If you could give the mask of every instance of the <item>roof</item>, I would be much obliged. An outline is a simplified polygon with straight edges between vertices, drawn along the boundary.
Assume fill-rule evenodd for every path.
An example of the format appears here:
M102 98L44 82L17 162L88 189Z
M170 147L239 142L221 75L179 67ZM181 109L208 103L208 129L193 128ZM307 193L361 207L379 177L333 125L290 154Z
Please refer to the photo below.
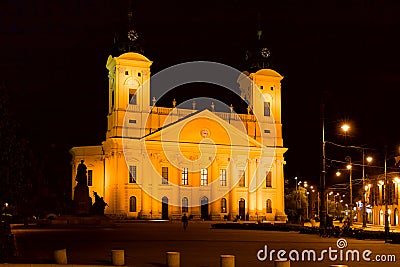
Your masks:
M119 59L129 60L142 61L151 63L151 61L146 57L138 53L132 52L128 52L123 54L116 58Z

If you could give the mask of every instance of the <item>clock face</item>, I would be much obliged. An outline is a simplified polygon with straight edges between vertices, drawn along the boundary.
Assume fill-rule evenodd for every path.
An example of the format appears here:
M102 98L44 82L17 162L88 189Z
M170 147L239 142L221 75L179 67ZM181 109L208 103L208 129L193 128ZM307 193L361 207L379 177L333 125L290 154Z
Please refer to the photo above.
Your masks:
M205 138L207 138L209 135L209 130L205 128L206 129L202 129L200 132L201 136Z
M261 50L261 54L264 58L268 58L270 55L270 51L266 48L262 48Z
M130 30L128 33L128 39L132 41L133 41L137 40L139 36L138 37L138 33L134 30Z

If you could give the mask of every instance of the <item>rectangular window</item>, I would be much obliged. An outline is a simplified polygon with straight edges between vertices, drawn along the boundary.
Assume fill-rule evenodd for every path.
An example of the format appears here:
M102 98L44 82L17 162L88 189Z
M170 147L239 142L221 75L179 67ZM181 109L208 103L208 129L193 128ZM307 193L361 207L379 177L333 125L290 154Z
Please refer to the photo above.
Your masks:
M272 187L272 175L270 171L268 173L267 171L266 178L266 187Z
M220 186L227 186L226 173L226 169L220 169Z
M131 123L136 124L137 121L132 119L128 121L130 122L128 123Z
M205 186L208 185L208 170L206 169L201 169L201 186Z
M264 102L264 116L270 116L270 102Z
M88 180L87 184L88 186L92 186L93 182L92 177L92 173L93 171L92 170L88 170Z
M264 133L270 133L270 130L264 130Z
M125 75L129 75L129 72L127 71L125 71Z
M136 177L137 171L136 166L129 166L129 183L136 183L136 181L137 175Z
M162 184L168 184L168 167L162 167Z
M182 171L182 179L181 181L182 185L188 185L188 168L183 168Z
M132 89L129 89L129 104L136 105L137 105L136 90Z
M245 171L243 170L239 170L239 181L238 186L241 187L245 187Z

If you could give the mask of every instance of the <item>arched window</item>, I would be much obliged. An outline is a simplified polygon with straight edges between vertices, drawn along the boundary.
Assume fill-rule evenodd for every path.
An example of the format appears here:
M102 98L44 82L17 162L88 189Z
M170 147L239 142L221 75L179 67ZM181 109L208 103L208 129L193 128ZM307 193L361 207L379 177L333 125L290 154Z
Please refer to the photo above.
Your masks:
M266 212L268 213L272 213L272 202L269 198L266 202Z
M135 196L131 196L130 198L129 211L132 212L136 212L137 208L136 207L136 198Z
M222 198L221 201L221 213L226 213L227 211L226 199L224 198Z
M182 213L187 213L188 211L188 199L187 197L183 197L182 200Z

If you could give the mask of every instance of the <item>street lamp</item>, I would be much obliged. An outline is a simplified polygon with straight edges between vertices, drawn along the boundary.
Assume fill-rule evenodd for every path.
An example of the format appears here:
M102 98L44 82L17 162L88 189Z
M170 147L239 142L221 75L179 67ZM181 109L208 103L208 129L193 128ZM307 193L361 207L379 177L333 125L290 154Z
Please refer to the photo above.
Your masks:
M341 126L341 128L346 134L350 128L351 127L347 124L345 124Z
M321 117L322 139L322 167L320 181L321 201L320 205L321 207L319 217L320 215L320 225L326 227L327 217L327 204L329 203L324 204L325 200L327 203L326 184L326 150L325 129L324 104L322 101L321 106ZM341 126L341 128L344 132L347 132L350 128L350 126L346 124L345 124Z
M345 167L349 170L349 188L350 198L349 202L350 206L350 219L351 217L349 224L350 226L354 223L352 222L353 220L352 212L353 208L353 203L352 186L352 171L351 158L352 157L348 156L345 158L348 163L349 164Z
M369 156L366 159L365 156L365 150L363 147L362 152L362 177L363 193L363 197L362 201L363 201L362 205L363 209L362 222L363 222L362 227L366 227L367 218L366 209L366 196L365 173L365 158L369 164L370 163L371 163L373 159L371 158L373 157Z

